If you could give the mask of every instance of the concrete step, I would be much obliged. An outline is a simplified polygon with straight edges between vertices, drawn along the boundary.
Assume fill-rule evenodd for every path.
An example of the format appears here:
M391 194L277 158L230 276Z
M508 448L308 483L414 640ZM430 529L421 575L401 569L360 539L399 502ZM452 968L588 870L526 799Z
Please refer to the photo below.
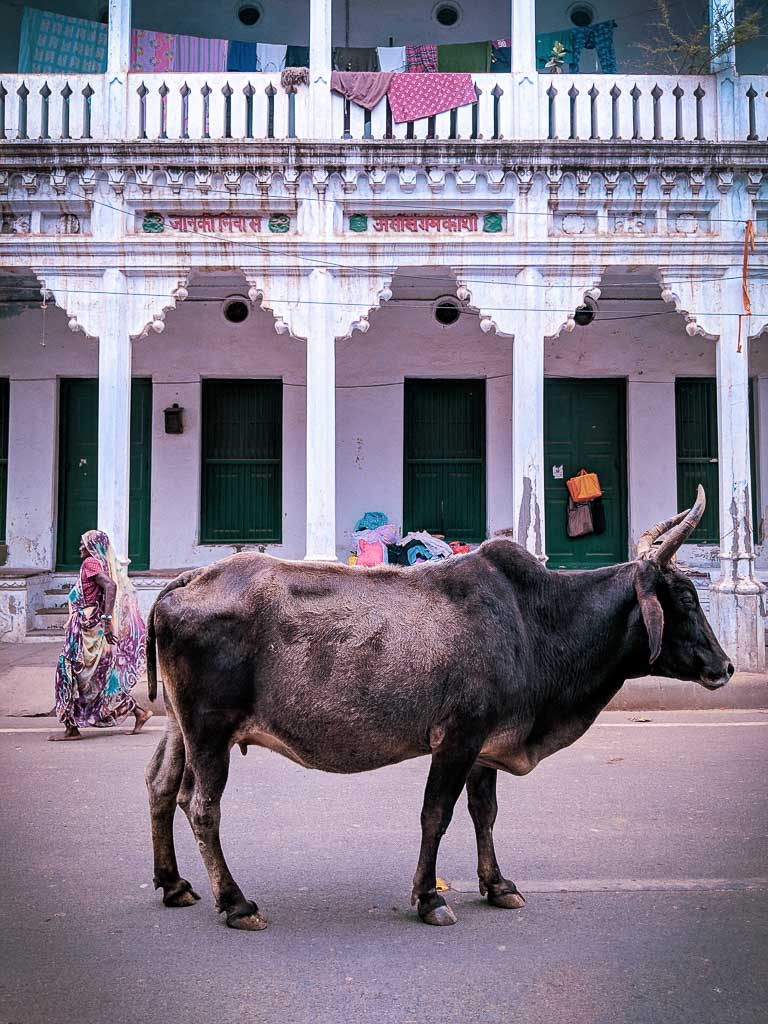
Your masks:
M66 627L69 617L68 607L39 607L35 609L33 619L32 626L33 630L46 630L44 631L56 630L63 631Z
M65 631L57 628L49 629L33 629L27 630L24 643L47 643L58 642L63 644L65 637Z

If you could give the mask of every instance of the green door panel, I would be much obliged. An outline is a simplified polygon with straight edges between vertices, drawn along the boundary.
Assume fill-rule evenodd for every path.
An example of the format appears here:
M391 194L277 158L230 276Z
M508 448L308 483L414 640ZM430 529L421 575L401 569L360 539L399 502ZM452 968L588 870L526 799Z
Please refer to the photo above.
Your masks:
M421 530L444 535L450 540L481 541L486 535L485 381L477 380L407 380L405 385L404 458L404 531Z
M129 549L130 569L136 571L149 569L151 502L152 403L152 380L145 378L134 378L132 382L131 397L129 510Z
M549 569L593 568L625 561L628 557L627 513L625 381L618 379L546 379L544 389L544 454L546 549ZM583 468L599 475L607 528L604 533L575 538L567 537L567 479ZM554 476L553 469L561 468L562 478Z
M79 567L79 539L85 531L95 528L97 520L98 418L98 379L63 379L60 384L60 426L57 552L57 571L70 571ZM135 378L132 383L131 406L131 461L129 493L129 556L132 570L149 569L149 537L151 486L151 380Z
M699 482L705 487L707 502L704 514L692 538L693 543L719 543L719 480L717 412L717 392L715 378L677 378L675 384L676 441L678 509L683 510L691 505ZM759 524L753 380L749 379L751 488L753 524Z
M209 380L202 383L202 419L201 542L211 544L280 543L282 534L282 382L278 380Z

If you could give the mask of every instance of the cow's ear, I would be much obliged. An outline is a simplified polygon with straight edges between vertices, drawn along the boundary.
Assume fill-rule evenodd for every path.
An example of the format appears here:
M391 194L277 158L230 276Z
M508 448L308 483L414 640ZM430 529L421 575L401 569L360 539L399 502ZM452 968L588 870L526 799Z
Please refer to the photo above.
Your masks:
M649 641L651 664L657 660L661 652L664 624L664 614L655 589L657 570L650 564L646 562L640 562L635 578L635 590Z

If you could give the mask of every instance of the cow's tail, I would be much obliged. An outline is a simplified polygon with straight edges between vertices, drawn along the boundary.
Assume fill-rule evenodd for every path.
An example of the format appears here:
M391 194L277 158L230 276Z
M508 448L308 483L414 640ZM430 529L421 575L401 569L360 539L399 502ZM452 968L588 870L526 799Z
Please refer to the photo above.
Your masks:
M196 569L182 574L167 584L158 596L152 606L147 621L146 654L149 701L153 701L157 698L158 687L157 664L157 645L155 621L155 615L158 604L171 592L187 585L203 569Z

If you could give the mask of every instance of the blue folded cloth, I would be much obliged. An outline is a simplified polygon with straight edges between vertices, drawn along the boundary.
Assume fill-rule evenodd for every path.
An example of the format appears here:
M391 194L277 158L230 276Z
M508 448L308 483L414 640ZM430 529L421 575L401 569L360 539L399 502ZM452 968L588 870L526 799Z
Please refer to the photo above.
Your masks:
M228 43L227 66L227 70L234 72L257 72L257 43L253 42L231 41Z
M355 532L366 530L374 530L387 524L387 516L381 512L367 512L355 523Z

